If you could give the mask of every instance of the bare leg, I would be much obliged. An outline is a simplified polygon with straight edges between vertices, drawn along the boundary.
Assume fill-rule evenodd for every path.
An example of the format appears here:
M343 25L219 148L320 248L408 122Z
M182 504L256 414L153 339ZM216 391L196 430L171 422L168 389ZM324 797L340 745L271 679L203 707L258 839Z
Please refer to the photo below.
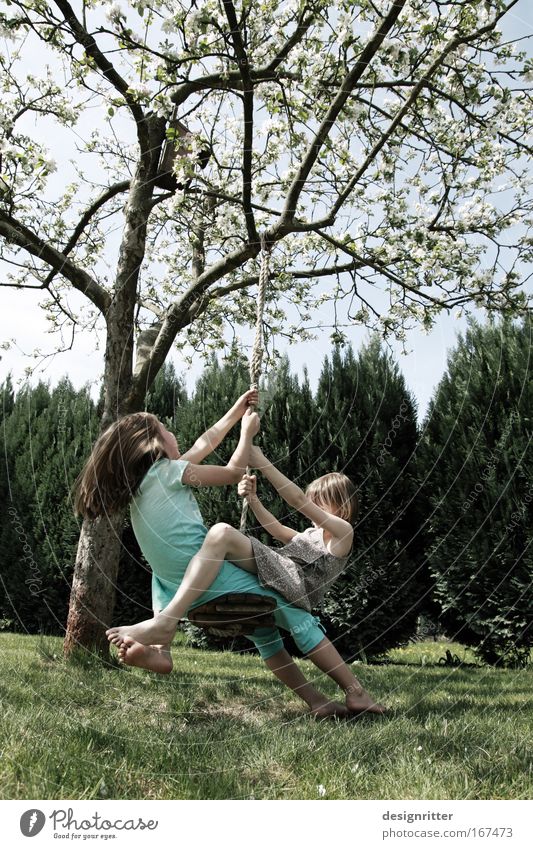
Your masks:
M169 605L152 619L129 626L117 626L106 631L107 639L118 645L127 636L144 645L165 644L170 643L174 636L179 620L185 618L189 608L211 585L217 576L223 561L229 559L241 568L251 572L257 572L251 543L249 539L231 526L219 522L210 529L199 552L191 559L179 588Z
M265 663L275 676L298 695L310 708L310 713L317 718L334 716L345 717L350 715L350 711L343 704L328 699L328 697L321 693L307 680L286 649L282 649L274 655L265 659Z
M308 653L309 659L320 669L331 677L346 693L346 705L351 714L369 713L384 714L387 709L382 705L375 702L371 696L367 693L346 664L328 638L326 636L315 648Z

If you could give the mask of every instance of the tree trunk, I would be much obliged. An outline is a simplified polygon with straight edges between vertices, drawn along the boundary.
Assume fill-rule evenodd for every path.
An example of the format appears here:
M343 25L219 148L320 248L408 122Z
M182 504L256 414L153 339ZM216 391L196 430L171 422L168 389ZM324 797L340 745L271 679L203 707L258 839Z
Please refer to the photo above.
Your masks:
M64 650L67 658L77 646L98 654L105 658L109 658L109 645L105 635L106 628L110 627L115 600L122 532L126 510L119 514L101 517L95 521L84 520L79 541L71 593ZM131 384L133 348L133 334L128 318L128 310L117 308L116 299L108 311L104 383L104 408L101 423L101 433L122 415L131 412L124 399Z
M109 645L105 635L106 628L110 627L115 601L123 523L127 511L123 510L119 514L102 517L94 521L84 520L78 545L70 601L64 650L67 658L77 646L105 657L109 658ZM133 336L126 309L122 312L113 304L108 313L107 320L106 365L104 379L104 408L101 423L101 432L122 415L132 411L124 400L131 383L133 348Z
M105 657L109 654L108 642L105 636L105 629L110 626L115 600L115 592L118 570L124 512L119 515L83 522L78 548L71 593L66 636L64 647L65 655L69 656L78 647L83 647Z
M150 145L141 154L131 186L125 213L125 224L119 254L113 297L105 316L107 328L104 379L104 408L101 425L103 431L120 416L140 410L145 397L138 395L134 404L130 400L133 372L134 322L139 274L146 248L146 235L165 124L163 120L152 116L147 122ZM110 626L115 600L123 522L126 510L119 515L105 516L93 522L84 521L79 542L72 588L64 649L67 657L78 646L108 658L109 645L104 632Z

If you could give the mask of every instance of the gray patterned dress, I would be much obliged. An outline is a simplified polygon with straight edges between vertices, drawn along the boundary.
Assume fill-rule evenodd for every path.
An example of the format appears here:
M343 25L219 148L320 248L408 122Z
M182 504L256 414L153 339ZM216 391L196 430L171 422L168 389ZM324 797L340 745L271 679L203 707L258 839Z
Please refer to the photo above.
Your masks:
M269 587L277 591L291 603L310 612L314 608L321 606L325 594L333 583L346 567L349 557L338 557L331 554L324 543L324 531L320 528L311 527L301 533L297 533L290 542L280 548L270 548L254 538L250 538L257 566L259 582L262 586Z

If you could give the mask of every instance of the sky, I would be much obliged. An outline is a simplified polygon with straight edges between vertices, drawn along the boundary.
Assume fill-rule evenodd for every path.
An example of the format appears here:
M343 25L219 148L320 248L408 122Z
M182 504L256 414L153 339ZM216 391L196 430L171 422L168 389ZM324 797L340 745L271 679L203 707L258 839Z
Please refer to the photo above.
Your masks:
M80 333L76 335L72 349L53 356L33 356L36 348L44 354L51 354L57 346L57 337L51 335L44 311L39 306L43 293L27 290L17 290L0 286L0 345L11 339L9 349L0 350L0 382L10 371L16 384L23 381L28 367L35 368L33 380L48 380L53 385L66 374L77 389L87 383L93 384L95 396L103 368L104 334ZM454 346L458 332L466 330L466 317L453 314L441 314L430 333L415 328L407 333L406 353L400 343L391 342L391 348L405 377L407 385L416 399L420 419L424 416L429 401L446 367L448 353ZM293 371L301 375L307 365L312 387L316 385L323 359L331 350L329 331L324 329L313 341L291 345L280 339L277 345L278 351L287 351ZM508 25L507 38L533 32L533 13L530 6L525 20L523 16L528 4L521 4ZM177 372L184 375L188 389L192 388L202 369L202 360L197 357L191 368L185 364L178 353L172 352L169 358L175 364ZM367 329L355 326L345 331L356 352L368 338ZM327 320L326 314L316 313L317 323ZM72 305L76 306L79 296L74 292L71 297ZM477 311L474 315L483 320L483 312ZM67 346L71 343L69 338L65 340Z

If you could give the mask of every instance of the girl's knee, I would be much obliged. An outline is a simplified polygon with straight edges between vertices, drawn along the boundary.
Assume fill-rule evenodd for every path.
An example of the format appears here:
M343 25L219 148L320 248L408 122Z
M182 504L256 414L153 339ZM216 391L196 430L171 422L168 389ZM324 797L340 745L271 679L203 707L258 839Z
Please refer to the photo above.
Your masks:
M224 545L229 542L235 529L227 523L220 522L213 525L209 530L206 537L206 541L219 545Z

